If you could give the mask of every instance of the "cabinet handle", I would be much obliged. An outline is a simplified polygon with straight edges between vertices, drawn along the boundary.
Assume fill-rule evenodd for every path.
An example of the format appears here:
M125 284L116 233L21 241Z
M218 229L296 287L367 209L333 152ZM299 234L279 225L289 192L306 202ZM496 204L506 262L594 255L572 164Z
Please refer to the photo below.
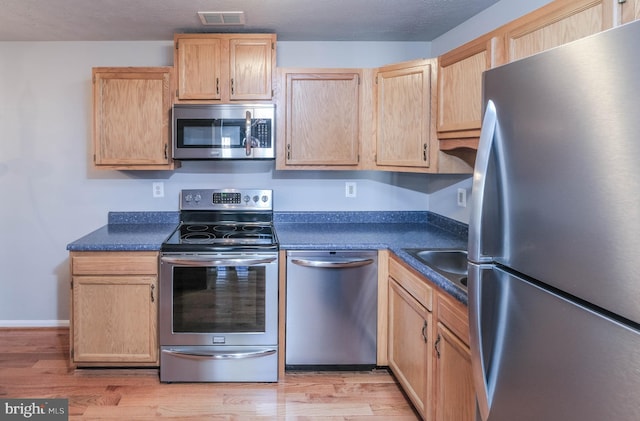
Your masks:
M154 303L155 301L154 293L155 285L153 284L150 285L151 289L151 302Z
M426 330L428 326L428 324L426 320L424 320L423 326L421 332L424 342L427 343L428 339L427 337Z
M441 335L439 334L438 333L437 339L434 346L435 347L436 355L437 353L437 358L440 359L440 351L439 347L441 339Z
M231 93L233 96L235 92L234 83L234 78L231 78Z
M423 146L423 161L427 162L427 151L428 147L427 143L424 143Z
M220 95L218 94L220 94L219 85L219 78L216 78L216 94Z
M291 145L289 144L287 144L287 160L290 160L291 158Z

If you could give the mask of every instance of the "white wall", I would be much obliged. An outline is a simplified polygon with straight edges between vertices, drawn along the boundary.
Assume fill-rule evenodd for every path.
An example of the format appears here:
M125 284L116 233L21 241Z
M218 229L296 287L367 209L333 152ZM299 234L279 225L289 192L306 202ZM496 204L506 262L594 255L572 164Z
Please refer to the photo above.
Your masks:
M197 187L257 187L275 189L275 210L431 210L464 221L469 217L455 205L457 187L471 185L469 180L454 176L446 176L376 172L334 172L274 171L273 163L253 162L224 163L204 162L187 163L175 172L98 171L90 167L91 101L91 66L151 66L172 64L172 41L162 42L0 42L0 213L1 250L0 255L0 325L52 325L68 321L69 293L69 273L66 244L105 224L108 211L177 210L178 190ZM480 21L473 19L432 43L278 42L278 65L318 67L374 67L395 62L437 55L441 51L472 39L498 22L504 22L523 7L518 0L503 0L481 16ZM165 181L165 198L152 199L151 186L152 181ZM357 182L358 198L344 198L345 180Z

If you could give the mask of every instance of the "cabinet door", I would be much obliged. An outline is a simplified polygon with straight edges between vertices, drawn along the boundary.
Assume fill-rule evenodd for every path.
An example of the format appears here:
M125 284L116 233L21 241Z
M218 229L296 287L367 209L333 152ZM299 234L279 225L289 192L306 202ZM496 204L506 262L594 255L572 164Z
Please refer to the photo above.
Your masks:
M506 27L506 52L507 62L514 61L575 40L600 32L613 26L614 20L614 2L610 0L562 0L553 2L515 21Z
M274 49L274 43L271 38L260 38L252 39L243 38L239 39L231 39L229 47L230 53L230 100L258 100L265 99L270 100L272 97L272 82L273 62L272 53Z
M285 167L314 166L318 169L339 166L345 168L358 165L359 159L360 119L360 72L335 69L324 71L320 69L305 71L298 70L284 73L284 83L286 92L285 131L285 145L279 148L281 157L280 162L284 161Z
M171 67L159 68L93 68L94 119L94 163L98 168L119 169L172 169L170 154L169 118L171 106L170 85Z
M115 366L119 363L157 363L158 353L157 330L157 277L149 276L74 276L72 281L73 319L73 352L72 359L74 363L110 363Z
M490 37L484 36L439 57L438 80L438 95L437 128L439 139L479 138L482 118L482 73L496 65L499 40L497 37Z
M388 329L389 339L388 358L389 366L418 411L424 419L430 419L431 407L432 357L432 315L398 284L393 278L389 278L389 312Z
M431 89L431 64L405 66L401 65L380 68L376 74L377 92L377 125L376 164L382 166L417 167L428 168L430 163Z
M437 323L437 338L435 342L436 359L435 368L435 421L475 421L475 398L472 375L470 349L442 323Z
M640 0L627 0L620 4L621 10L621 23L627 23L636 20L640 19Z
M176 53L175 58L175 64L177 71L177 98L181 100L187 99L198 100L221 100L222 84L223 84L221 71L222 65L222 39L208 37L206 38L175 38Z

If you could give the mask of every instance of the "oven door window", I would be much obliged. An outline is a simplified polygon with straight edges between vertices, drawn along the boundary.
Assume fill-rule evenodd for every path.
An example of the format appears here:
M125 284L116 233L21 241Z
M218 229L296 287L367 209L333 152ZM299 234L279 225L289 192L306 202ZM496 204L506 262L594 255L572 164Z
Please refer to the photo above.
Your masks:
M173 332L180 333L265 333L265 299L266 270L264 266L218 266L216 267L174 267L173 290Z
M245 120L235 119L177 119L177 145L181 148L239 148L243 147L245 135Z

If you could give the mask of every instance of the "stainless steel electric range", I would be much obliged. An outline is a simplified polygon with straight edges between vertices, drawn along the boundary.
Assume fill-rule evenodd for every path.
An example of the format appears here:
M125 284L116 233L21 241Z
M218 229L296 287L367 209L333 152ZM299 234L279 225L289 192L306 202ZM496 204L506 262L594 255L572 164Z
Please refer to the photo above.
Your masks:
M278 244L273 224L272 190L206 189L202 190L182 190L180 197L180 223L172 235L162 244L160 263L159 337L160 341L160 381L167 382L273 382L278 381Z

